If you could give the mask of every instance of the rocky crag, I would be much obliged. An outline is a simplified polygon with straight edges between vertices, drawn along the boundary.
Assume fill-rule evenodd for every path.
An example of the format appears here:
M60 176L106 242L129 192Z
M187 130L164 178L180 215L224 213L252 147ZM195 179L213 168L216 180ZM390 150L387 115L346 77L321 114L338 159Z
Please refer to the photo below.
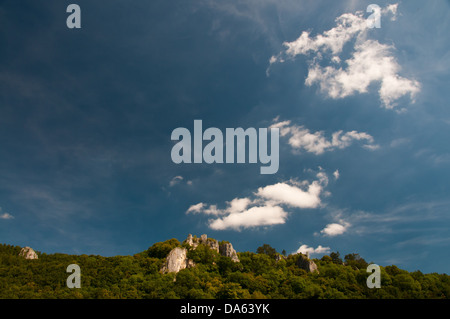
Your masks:
M187 238L184 242L192 248L190 249L196 249L200 245L205 245L214 250L218 253L223 256L230 257L235 263L240 261L231 243L226 243L220 244L216 239L208 238L206 234L201 235L201 238L193 237L190 233ZM194 267L195 263L191 260L187 258L188 249L181 247L176 247L169 253L164 264L161 269L161 272L166 273L174 272L176 273L183 269Z
M313 273L315 272L319 273L318 267L317 266L314 261L310 260L308 257L308 255L304 255L300 253L297 262L297 266L302 269L303 269L307 272Z
M187 249L185 248L177 247L172 250L171 250L166 259L166 263L162 266L161 271L164 273L174 272L176 273L183 269L189 268L195 266L195 263L191 260L187 258Z
M206 234L204 234L199 238L189 234L187 238L183 243L190 247L189 248L181 247L177 247L171 250L167 256L164 264L160 269L162 273L177 273L183 269L194 267L195 265L194 261L187 257L188 249L195 249L200 245L205 245L223 256L231 258L232 261L236 262L240 262L238 255L231 243L225 242L219 243L216 239L208 238ZM319 272L317 266L314 261L310 260L308 255L304 255L300 253L297 262L298 267L310 273ZM279 261L287 258L279 254L275 260Z
M20 256L26 259L38 259L38 256L36 252L30 247L23 247L19 253L19 257Z

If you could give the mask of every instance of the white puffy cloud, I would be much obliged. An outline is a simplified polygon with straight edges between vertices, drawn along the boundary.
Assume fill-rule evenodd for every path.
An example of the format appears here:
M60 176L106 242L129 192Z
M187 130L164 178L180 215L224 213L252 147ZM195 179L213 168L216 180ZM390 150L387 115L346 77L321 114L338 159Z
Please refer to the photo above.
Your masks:
M311 182L305 181L300 182L292 181L287 181L261 187L250 197L236 198L226 203L225 209L220 209L215 205L208 205L200 203L190 206L185 214L200 214L198 213L214 217L209 220L209 225L212 229L219 230L230 229L239 230L243 228L248 228L260 226L267 226L286 223L288 215L285 209L290 208L310 209L319 207L322 203L321 196L328 182L328 178L324 172L321 171L315 175L317 179Z
M317 83L322 91L332 98L342 98L359 93L367 93L370 85L374 82L380 82L379 96L386 108L392 108L396 105L393 103L401 97L409 94L412 99L420 90L419 82L401 77L398 73L400 67L391 54L392 47L372 40L367 40L355 45L355 50L351 58L345 61L346 68L330 66L323 67L317 63L311 64L305 84L309 86Z
M327 236L333 237L345 233L350 225L351 224L347 223L344 222L343 224L333 223L326 225L326 226L322 231L321 229L321 233Z
M288 144L295 150L302 150L319 155L327 151L331 151L337 149L342 149L350 146L355 141L365 141L364 147L370 149L375 149L379 146L374 144L374 140L372 136L364 132L350 131L345 133L341 130L334 132L330 138L326 138L323 131L312 132L303 126L291 124L291 121L284 121L280 122L276 122L269 127L275 127L280 129L280 136L288 138Z
M336 170L333 174L333 175L335 178L336 181L340 176L339 170Z
M304 31L295 41L283 43L286 49L277 56L271 56L270 64L285 62L285 57L292 58L298 55L307 55L314 54L314 58L310 61L308 75L304 83L308 86L318 84L321 91L333 99L343 98L358 93L366 93L372 83L379 83L380 87L378 93L383 106L390 109L395 107L395 101L404 96L409 96L414 103L414 98L420 90L420 83L413 79L408 79L399 75L400 67L392 53L394 46L382 44L375 40L367 39L367 22L362 11L354 13L345 13L336 19L336 27L315 36L311 37L309 32ZM352 56L344 61L339 56L342 52L345 45L355 38ZM395 17L397 12L398 4L392 4L381 10L382 16L391 13ZM329 55L329 65L323 65L324 57Z
M187 213L199 213L203 211L205 204L200 202L200 203L193 205L190 206L186 212Z
M12 219L15 217L10 214L6 212L2 214L0 214L0 219L6 219L4 220L8 219Z
M330 247L324 247L320 245L319 245L315 248L307 246L308 245L303 244L297 249L296 253L309 254L309 255L316 254L324 254L330 252Z
M398 7L398 3L394 4L391 4L387 6L381 10L381 13L385 14L390 13L392 14L391 20L394 21L396 20Z
M299 208L314 208L318 207L321 202L319 195L322 191L322 185L317 181L313 181L306 190L304 190L294 185L290 185L286 183L279 183L258 188L256 195L261 198L277 203Z
M246 228L279 224L284 224L288 214L279 206L265 205L267 206L256 206L240 212L231 213L225 217L212 220L209 225L213 229L217 230L232 229L239 230L241 227Z
M169 182L169 186L171 187L177 184L183 180L183 177L181 176L176 176Z
M241 212L245 210L249 205L251 202L252 201L248 198L236 198L229 202L229 206L227 211L231 214Z
M169 183L169 187L172 187L183 182L184 178L184 177L179 175L172 178ZM185 184L191 186L193 184L191 180L187 180Z
M229 205L224 209L218 209L216 205L207 205L201 202L197 204L190 206L186 212L187 214L192 213L194 214L201 213L208 215L218 216L223 215L243 212L251 202L249 198L236 198L231 201L226 203Z
M367 23L362 14L357 14L345 13L336 19L336 27L323 32L323 34L318 34L315 38L310 37L310 32L304 31L302 33L297 39L291 42L287 42L283 43L286 48L286 55L293 57L300 54L306 55L311 52L326 51L330 51L334 55L340 53L346 43L361 32L367 29Z

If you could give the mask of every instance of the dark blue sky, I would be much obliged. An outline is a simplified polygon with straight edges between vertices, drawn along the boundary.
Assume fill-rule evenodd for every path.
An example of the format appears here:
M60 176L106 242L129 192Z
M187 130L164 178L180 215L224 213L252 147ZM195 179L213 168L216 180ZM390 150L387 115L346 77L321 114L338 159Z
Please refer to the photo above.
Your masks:
M31 247L39 251L112 256L138 253L156 242L172 238L185 239L188 233L232 241L237 251L252 251L267 242L281 252L309 251L314 258L333 251L358 254L382 266L393 264L410 271L449 273L450 223L450 116L449 101L450 63L450 6L448 1L424 1L377 2L381 9L381 28L367 29L367 6L374 1L143 1L22 1L1 1L0 12L0 242ZM174 164L171 159L171 132L179 126L193 130L194 119L202 119L204 128L280 127L280 168L275 175L260 175L260 164ZM81 29L68 29L66 7L73 2L81 7Z

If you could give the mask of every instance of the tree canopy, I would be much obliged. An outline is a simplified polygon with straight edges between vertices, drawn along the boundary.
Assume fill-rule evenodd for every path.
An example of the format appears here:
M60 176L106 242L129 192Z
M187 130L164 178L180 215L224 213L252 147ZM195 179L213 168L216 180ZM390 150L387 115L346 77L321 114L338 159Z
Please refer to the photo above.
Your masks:
M176 238L152 245L148 250L129 256L106 257L95 255L46 254L38 252L39 259L27 260L19 256L21 247L3 244L0 245L0 298L79 298L100 299L122 298L131 299L151 298L155 299L166 298L212 298L216 299L263 298L291 299L298 298L418 298L450 298L450 276L436 273L424 274L420 271L410 272L400 269L396 265L381 266L381 288L368 289L366 282L369 275L366 270L368 263L357 254L352 253L345 255L343 262L338 252L312 260L318 265L319 273L308 273L297 265L298 255L290 255L284 258L272 258L276 251L268 245L264 245L257 249L258 253L248 252L237 253L241 262L234 262L228 257L221 256L203 244L187 253L196 263L195 267L182 270L176 274L172 273L162 274L160 270L170 250L181 245ZM66 271L68 264L78 264L81 270L81 288L67 288L66 281L69 275Z

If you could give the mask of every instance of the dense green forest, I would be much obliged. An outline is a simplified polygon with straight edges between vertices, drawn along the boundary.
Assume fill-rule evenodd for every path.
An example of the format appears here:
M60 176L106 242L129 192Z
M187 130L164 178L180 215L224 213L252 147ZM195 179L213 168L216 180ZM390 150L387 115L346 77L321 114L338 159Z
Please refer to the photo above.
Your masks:
M121 298L132 299L149 298L156 299L195 298L234 299L238 298L273 299L316 298L421 298L450 298L450 276L436 273L424 274L420 271L410 272L400 269L394 265L381 267L381 288L368 288L366 282L369 275L366 271L368 263L357 254L349 254L342 257L336 252L313 260L317 265L319 272L309 273L297 266L298 255L283 256L267 244L260 247L253 252L238 252L239 262L234 262L228 257L221 256L215 251L204 246L188 252L188 257L195 261L196 267L184 269L177 273L161 274L160 269L171 249L183 245L176 238L155 244L147 250L131 256L104 257L96 255L47 254L38 252L39 259L27 260L19 256L21 247L4 244L0 245L0 298ZM65 283L69 275L66 271L68 264L78 264L81 270L81 288L68 288Z

